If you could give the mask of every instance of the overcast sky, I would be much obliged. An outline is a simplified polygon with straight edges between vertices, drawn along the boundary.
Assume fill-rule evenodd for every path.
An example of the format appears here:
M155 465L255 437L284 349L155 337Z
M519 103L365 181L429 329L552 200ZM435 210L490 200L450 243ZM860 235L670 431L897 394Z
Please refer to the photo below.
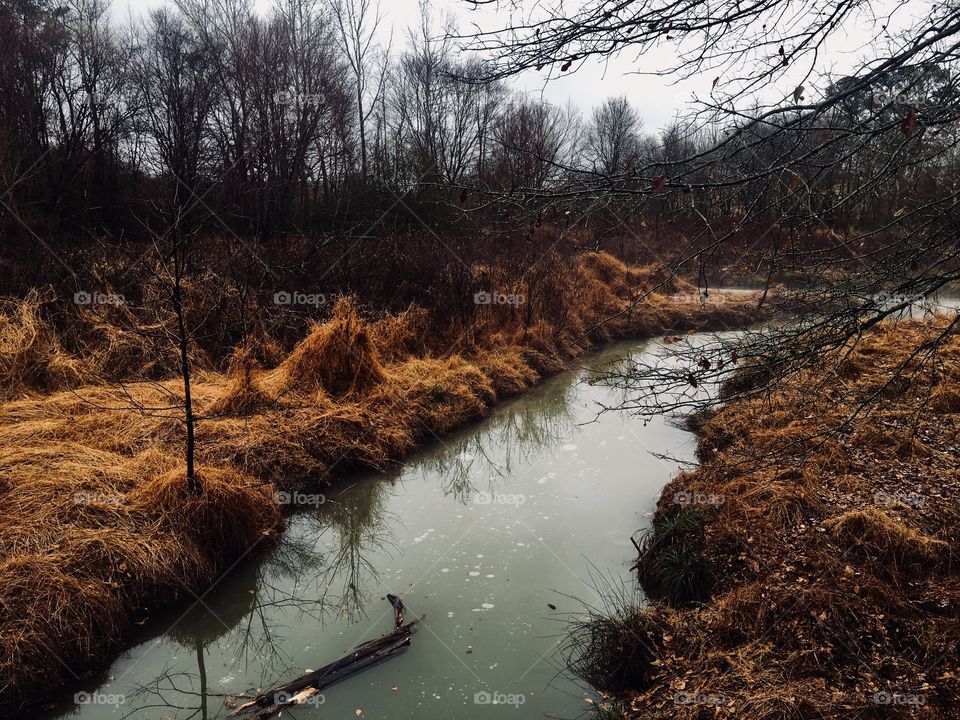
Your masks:
M671 82L668 78L646 74L669 67L675 57L671 49L663 46L639 58L629 51L617 55L604 64L600 61L589 61L572 73L546 81L546 73L531 72L513 81L513 87L559 105L571 101L588 115L591 108L610 96L626 95L639 110L648 131L654 131L666 125L696 92L702 98L709 94L712 75ZM870 51L870 42L886 18L879 20L862 14L838 31L827 43L827 53L821 55L822 69L829 67L836 73L842 73ZM445 18L453 18L461 32L467 33L474 23L485 29L501 28L510 24L509 2L502 3L503 8L487 7L476 9L466 0L432 0L431 19L439 30ZM381 0L381 10L384 16L384 43L388 38L392 27L394 52L402 48L408 28L419 23L419 0ZM168 0L113 0L113 15L119 19L141 16L145 10L165 4ZM773 89L782 97L789 97L801 77L795 81L785 80L785 87ZM266 12L274 0L253 0L258 10ZM917 12L925 2L911 4L911 16ZM518 0L521 6L529 7L534 0ZM892 1L875 5L882 11L885 5L895 7ZM803 68L796 68L802 76Z

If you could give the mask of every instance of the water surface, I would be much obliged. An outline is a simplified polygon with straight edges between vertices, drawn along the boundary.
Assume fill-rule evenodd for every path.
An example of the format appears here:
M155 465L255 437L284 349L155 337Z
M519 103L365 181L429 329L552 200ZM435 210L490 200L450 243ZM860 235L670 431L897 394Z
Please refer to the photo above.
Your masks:
M298 506L281 545L261 556L244 560L190 607L149 619L141 641L115 661L105 678L84 688L79 701L53 717L110 718L222 718L230 712L225 702L255 688L264 689L339 658L356 645L392 629L393 616L385 593L402 594L410 614L427 616L423 627L403 654L325 690L321 704L294 709L294 718L373 718L437 720L507 716L577 718L589 708L590 691L564 674L559 650L567 620L586 603L599 606L598 581L630 583L629 566L636 557L628 538L647 524L662 487L678 469L678 461L659 458L654 453L692 461L694 437L662 417L648 423L616 412L597 415L599 406L617 403L613 389L587 384L591 371L580 369L558 375L518 399L500 405L484 421L432 443L389 473L353 476L322 497L302 495L291 498ZM583 361L601 369L626 356L654 352L655 344L615 344Z

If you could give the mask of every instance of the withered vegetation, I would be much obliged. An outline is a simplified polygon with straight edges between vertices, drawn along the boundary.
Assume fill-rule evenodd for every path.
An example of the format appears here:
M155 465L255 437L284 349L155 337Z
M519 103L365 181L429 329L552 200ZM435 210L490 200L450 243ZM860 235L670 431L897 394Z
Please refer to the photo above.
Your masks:
M647 607L624 601L617 610L577 625L571 640L576 670L620 699L626 717L688 719L706 717L773 718L955 718L960 702L960 580L956 550L960 541L960 414L960 338L949 332L951 318L887 323L872 329L856 344L787 380L765 396L731 402L696 420L703 466L679 475L664 490L637 564L642 585L653 602Z
M132 317L111 326L109 313L99 314L82 344L88 354L70 354L42 316L38 294L4 304L0 318L0 467L0 700L7 708L43 694L72 679L68 668L92 668L106 661L150 609L205 588L230 565L275 537L283 525L274 490L324 486L352 467L382 468L420 443L483 415L499 399L520 393L595 343L612 338L744 325L758 318L755 299L740 296L702 307L655 293L629 312L620 313L651 274L603 254L587 254L540 278L538 287L514 282L497 267L478 268L490 285L526 295L524 304L473 306L467 318L442 316L415 306L396 314L368 316L351 297L338 300L327 320L317 323L288 353L268 337L248 340L235 349L222 371L198 352L192 392L197 422L197 460L203 495L188 493L183 468L182 380L170 375L154 379L167 350L154 346L164 335L130 331ZM660 282L664 294L690 289L680 280Z

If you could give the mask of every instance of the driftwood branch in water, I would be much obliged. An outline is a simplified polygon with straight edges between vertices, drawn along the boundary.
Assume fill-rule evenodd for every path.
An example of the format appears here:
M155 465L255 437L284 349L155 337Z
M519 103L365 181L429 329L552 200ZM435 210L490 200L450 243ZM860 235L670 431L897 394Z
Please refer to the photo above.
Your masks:
M395 629L379 638L359 645L349 654L338 660L287 683L276 686L237 708L229 717L247 713L255 713L252 720L267 720L285 708L306 703L324 688L391 657L409 645L411 636L420 626L422 618L416 618L408 623L403 624L405 609L402 599L388 594L387 598L395 610Z
M399 629L403 624L405 612L405 607L401 599L397 596L388 593L386 598L394 608L395 612L395 628Z

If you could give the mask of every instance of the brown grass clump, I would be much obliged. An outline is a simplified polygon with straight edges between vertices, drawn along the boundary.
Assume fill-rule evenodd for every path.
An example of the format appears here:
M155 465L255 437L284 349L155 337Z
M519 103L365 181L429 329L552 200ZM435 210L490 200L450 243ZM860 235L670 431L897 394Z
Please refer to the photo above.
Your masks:
M412 360L396 368L391 378L390 389L383 391L401 398L401 406L409 407L429 430L438 435L446 433L467 421L481 416L496 399L496 393L486 375L474 365L458 357L441 360Z
M509 397L519 394L538 382L541 375L528 364L521 350L514 348L504 347L502 350L487 352L476 360L476 365L489 380L491 385L498 397L502 398Z
M573 666L593 679L592 663L602 671L642 652L641 670L625 684L611 684L630 718L695 720L718 716L752 719L842 717L953 720L960 695L960 658L955 651L960 625L960 579L952 552L960 535L956 458L960 456L960 418L947 407L930 402L942 388L941 378L954 378L960 369L960 337L949 335L937 354L913 363L899 383L888 383L892 372L917 347L935 337L949 322L941 317L925 323L905 322L876 327L837 369L834 357L782 384L770 397L734 402L695 420L704 466L676 477L664 490L637 564L642 585L656 602L631 614L628 638L603 638L600 646L584 643L588 667ZM844 424L863 399L884 388L882 404ZM677 693L693 690L712 700L708 705L677 700Z
M960 413L960 386L941 384L933 392L931 396L930 407L934 412L945 413Z
M144 514L158 522L158 532L189 539L199 554L214 567L222 567L227 560L238 556L261 539L265 530L270 530L279 524L278 512L272 501L271 488L256 485L252 478L245 478L233 470L206 466L196 473L202 488L202 493L197 495L189 491L184 474L179 470L170 471L136 487L128 495L131 512Z
M93 381L96 376L89 363L71 356L64 350L54 329L40 315L40 307L44 300L39 292L33 290L24 300L8 300L0 303L0 400L9 400L31 392L49 392L76 387L84 383Z
M851 549L888 563L897 568L913 568L929 572L950 561L950 548L948 543L927 536L894 519L884 511L873 507L858 510L850 510L838 516L825 520L823 524L839 542Z
M377 350L371 339L368 326L359 316L354 301L349 298L340 298L335 305L330 321L314 326L310 333L274 372L275 383L283 391L290 390L301 392L321 388L331 395L337 397L364 392L383 381L384 375Z
M45 448L20 447L4 453L8 471L0 491L0 607L0 669L2 706L10 706L73 678L66 667L79 671L106 658L120 646L142 609L166 604L184 596L186 588L199 593L229 564L270 534L281 522L268 488L232 469L201 468L202 496L190 494L177 459L154 451L131 457L88 449L75 443ZM59 453L59 461L44 460L50 451Z
M616 295L623 296L644 289L644 285L650 283L654 280L653 275L648 268L631 267L616 257L607 253L585 253L578 258L579 267L600 284L607 287Z
M79 337L72 342L97 364L98 373L105 379L115 381L159 380L167 378L179 371L180 363L179 347L171 338L176 338L176 321L172 312L167 312L161 317L142 318L126 302L110 305L99 305L95 310L88 307L82 308L77 324ZM192 342L189 349L190 366L196 370L213 368L213 364L209 356L198 343ZM168 303L164 298L153 299L154 309L167 307ZM189 325L195 332L197 326Z
M413 305L399 313L388 315L372 323L370 332L381 360L388 363L400 361L411 356L421 356L427 353L430 330L430 314L426 309Z
M206 410L208 415L249 415L270 406L274 400L261 388L259 379L263 372L259 363L256 359L253 347L248 344L237 349L231 357L226 384L222 392Z

